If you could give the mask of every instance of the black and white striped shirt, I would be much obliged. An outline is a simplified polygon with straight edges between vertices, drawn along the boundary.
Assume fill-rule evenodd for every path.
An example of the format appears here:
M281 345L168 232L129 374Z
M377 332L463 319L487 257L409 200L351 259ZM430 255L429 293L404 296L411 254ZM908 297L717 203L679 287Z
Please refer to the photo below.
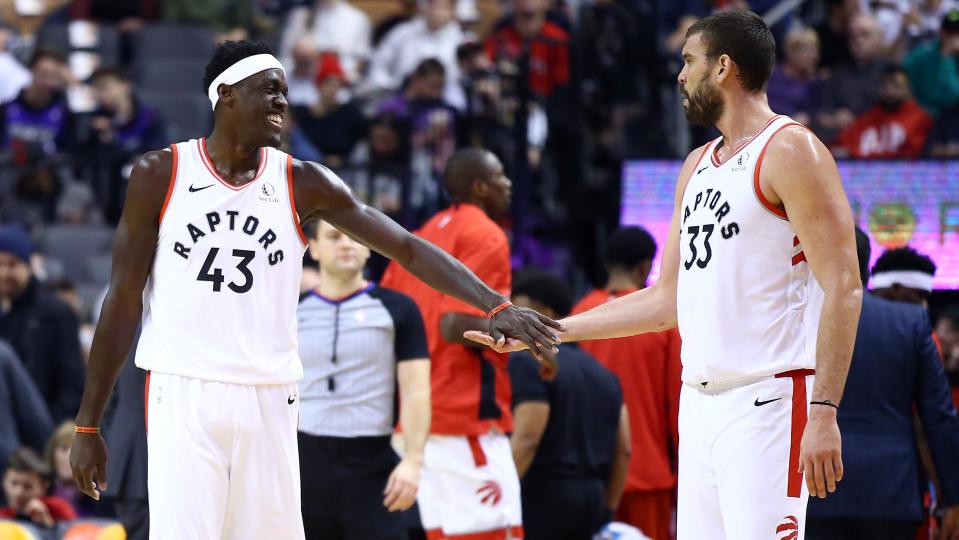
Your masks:
M416 304L408 297L398 292L371 284L344 298L336 300L326 298L314 291L302 296L298 310L299 355L306 373L299 385L301 400L299 430L310 435L340 437L381 436L392 434L395 422L396 384L396 366L399 361L429 358L423 322Z

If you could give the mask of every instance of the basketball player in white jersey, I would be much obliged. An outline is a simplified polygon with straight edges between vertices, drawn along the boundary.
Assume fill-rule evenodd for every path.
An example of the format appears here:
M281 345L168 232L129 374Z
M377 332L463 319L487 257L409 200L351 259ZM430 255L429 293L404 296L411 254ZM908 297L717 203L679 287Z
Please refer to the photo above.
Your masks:
M149 458L148 481L152 540L303 538L296 433L299 404L295 382L304 374L297 352L297 301L306 239L300 227L301 220L318 217L399 262L430 285L489 312L491 332L524 340L537 350L554 346L556 323L532 311L512 307L503 296L484 285L467 268L435 246L413 236L379 212L360 203L338 177L322 165L299 161L277 150L287 106L285 71L266 46L244 42L227 42L219 46L206 69L204 84L214 109L215 123L211 136L145 154L135 166L114 246L113 274L94 339L71 461L77 486L94 498L107 488L105 443L98 433L102 414L138 324L143 323L135 363L150 372L146 401Z
M703 18L689 29L683 52L684 67L678 78L690 122L716 126L723 135L691 153L682 167L676 190L674 215L663 258L661 277L653 286L564 320L563 341L620 337L679 326L682 337L683 385L680 406L678 539L793 540L803 539L808 492L824 498L842 477L841 446L836 417L855 338L862 295L856 255L853 218L835 164L827 149L808 129L769 109L764 89L776 58L774 39L762 19L751 12L729 11ZM505 351L523 347L474 332L467 336Z

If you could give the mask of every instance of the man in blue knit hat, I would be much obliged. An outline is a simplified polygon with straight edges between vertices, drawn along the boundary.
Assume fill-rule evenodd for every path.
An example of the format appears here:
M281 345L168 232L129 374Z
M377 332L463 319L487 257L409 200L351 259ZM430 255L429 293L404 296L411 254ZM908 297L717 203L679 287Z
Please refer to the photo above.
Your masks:
M78 409L83 385L84 369L79 339L79 320L69 306L41 285L33 275L30 263L33 247L26 230L17 224L0 227L0 337L11 344L46 401L55 422L73 417Z

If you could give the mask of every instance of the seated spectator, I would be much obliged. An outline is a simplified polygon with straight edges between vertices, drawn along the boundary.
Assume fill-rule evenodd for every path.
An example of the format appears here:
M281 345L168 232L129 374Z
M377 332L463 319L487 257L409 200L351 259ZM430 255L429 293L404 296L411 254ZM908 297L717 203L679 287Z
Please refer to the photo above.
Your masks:
M420 63L411 75L405 88L395 96L380 103L377 114L390 113L405 123L408 132L403 134L410 139L413 173L411 181L409 203L417 217L416 222L439 209L441 195L437 179L441 177L447 161L458 146L459 132L459 121L457 110L442 98L446 84L446 73L442 63L432 58Z
M287 101L290 106L303 106L310 107L316 104L319 98L316 86L316 77L317 69L316 62L319 55L314 47L312 37L308 36L302 36L295 41L292 47L290 60L292 64L287 66L287 72L286 76L288 85Z
M515 95L519 82L514 80L519 71L518 63L524 53L528 53L529 88L533 95L539 98L546 98L552 95L557 88L567 85L570 80L570 33L555 22L547 19L548 0L514 0L512 17L507 19L491 32L485 41L484 47L487 55L496 65L501 76L514 79L510 93Z
M511 354L508 365L512 387L512 404L514 415L514 428L510 443L521 484L523 522L527 540L589 539L608 522L619 504L626 481L630 455L629 420L619 383L615 375L574 344L560 344L557 373L550 373L527 351ZM514 285L512 299L515 305L534 309L553 319L565 317L573 306L571 293L563 280L544 273L531 272Z
M84 378L84 368L79 340L79 320L69 306L49 291L34 276L29 262L34 250L26 231L16 224L0 228L0 338L7 340L17 352L23 365L30 374L47 404L55 422L74 417L78 410Z
M0 149L13 145L34 143L40 145L47 154L71 149L74 137L74 117L69 108L65 93L67 81L66 74L68 69L65 58L59 53L49 49L39 49L34 54L29 64L32 80L13 100L0 105Z
M959 10L952 10L944 17L939 33L939 39L917 46L905 56L903 63L918 102L934 117L944 109L959 104L959 71L956 58L959 53Z
M348 81L358 82L363 71L363 66L370 56L371 26L369 18L364 12L352 5L346 0L314 0L313 5L293 8L287 18L280 45L280 58L285 66L293 65L291 58L293 46L299 38L306 36L312 37L314 49L318 51L336 53L340 59Z
M371 120L366 139L357 148L351 157L350 167L344 177L359 198L401 223L407 224L403 215L405 195L408 190L410 170L410 150L408 140L402 136L403 127L394 115L382 114Z
M930 291L935 266L930 259L910 249L887 250L872 270L873 292L864 296L853 356L837 418L842 435L843 475L841 487L824 499L810 497L806 538L810 540L849 540L869 538L914 539L924 516L922 462L916 439L916 418L926 439L937 483L937 504L944 510L943 527L937 538L956 538L959 533L959 419L951 399L924 305ZM857 246L862 282L868 281L869 239L862 231L857 231Z
M904 19L904 30L910 40L916 42L935 37L939 32L942 20L950 10L959 9L959 0L919 0L911 2L911 10Z
M885 70L880 81L879 92L876 105L858 117L849 125L841 131L832 147L833 153L838 157L850 157L862 159L887 158L904 159L917 159L923 152L927 135L933 123L932 117L911 97L908 79L904 70L893 66Z
M821 140L832 140L836 134L852 122L856 116L864 112L874 104L878 90L880 77L888 62L883 55L881 30L874 18L870 15L861 13L853 17L849 24L849 46L853 59L836 67L823 83L820 94L820 112L816 115L814 127Z
M0 214L5 222L18 222L30 227L55 221L57 217L58 204L62 199L64 187L70 183L71 175L64 155L47 153L39 143L20 144L16 143L10 150L0 164Z
M852 61L852 56L849 45L849 23L851 19L859 10L861 0L827 0L827 13L824 21L819 25L815 27L819 40L821 54L820 63L821 67L829 70Z
M98 186L97 198L103 208L106 219L113 223L117 222L123 207L127 181L133 162L141 155L150 150L161 149L169 143L164 121L154 108L140 101L134 92L133 85L128 76L119 70L103 68L94 72L90 79L94 92L97 107L92 115L89 136L82 144L85 165L92 167L95 172L92 177L109 179L106 186Z
M356 145L364 136L366 129L366 120L358 106L342 99L347 83L346 76L336 56L330 53L321 54L315 81L319 100L312 107L298 106L291 108L298 129L322 157L325 164L334 168L343 166Z
M0 339L0 471L5 469L10 455L19 448L26 446L36 449L42 449L53 428L53 424L46 403L30 376L24 368L13 349L4 341ZM0 492L0 506L4 501Z
M21 448L11 456L3 477L3 488L8 506L0 508L0 518L12 519L28 521L46 528L52 527L59 522L77 519L76 513L67 501L55 496L48 496L50 472L40 457L31 448Z
M785 61L777 65L767 85L767 92L770 109L778 113L790 116L797 122L808 125L817 108L816 95L820 81L818 73L819 49L818 37L814 31L805 27L797 27L787 33L784 46Z
M464 36L459 24L453 17L454 0L429 0L422 15L396 26L384 39L374 52L370 65L370 70L367 82L369 91L395 91L423 60L435 58L443 64L447 75L444 96L447 101L461 109L465 105L462 91L458 84L458 69L456 59L456 48L463 42Z

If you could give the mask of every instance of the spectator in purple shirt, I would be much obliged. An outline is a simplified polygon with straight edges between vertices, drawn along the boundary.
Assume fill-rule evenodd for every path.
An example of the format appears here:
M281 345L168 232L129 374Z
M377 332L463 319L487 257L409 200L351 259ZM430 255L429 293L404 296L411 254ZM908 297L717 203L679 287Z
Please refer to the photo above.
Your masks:
M770 107L778 113L789 115L798 122L808 124L815 109L817 88L820 80L818 75L819 47L819 40L815 31L806 27L797 27L787 33L784 46L785 60L777 66L767 86L767 90Z
M26 145L40 145L45 153L50 154L68 149L72 144L74 132L73 115L69 108L65 94L67 65L64 57L56 51L39 48L34 54L29 64L32 80L19 94L14 100L0 105L0 148L5 149L11 146Z

